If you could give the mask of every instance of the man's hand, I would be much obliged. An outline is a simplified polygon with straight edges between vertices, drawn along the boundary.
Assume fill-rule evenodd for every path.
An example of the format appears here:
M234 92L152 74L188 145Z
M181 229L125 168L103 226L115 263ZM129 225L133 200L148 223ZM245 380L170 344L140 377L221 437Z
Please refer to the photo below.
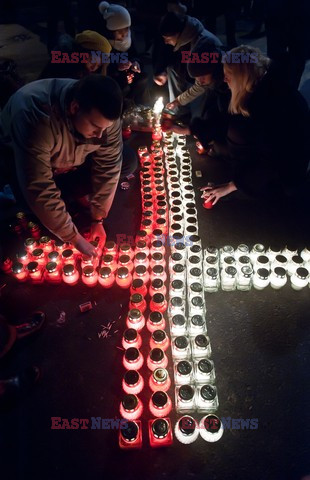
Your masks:
M168 79L167 73L166 72L162 72L162 73L153 77L154 82L158 85L161 86L165 85Z
M175 100L171 102L166 104L166 108L170 110L174 110L178 108L180 106L180 102L176 99Z
M88 242L82 235L78 233L74 239L72 241L73 244L81 253L86 255L90 257L92 256L96 257L97 255L95 246Z
M191 132L190 131L189 127L182 127L178 125L173 125L171 129L174 133L176 133L180 135L190 135Z
M106 241L106 233L102 224L100 223L92 223L91 226L91 239L94 240L99 237L99 241L100 247L103 247L105 245Z
M202 198L211 202L214 206L222 196L223 197L237 190L237 188L234 183L235 182L230 182L222 185L216 186L209 186L203 187L199 190L203 191Z
M131 66L131 70L137 73L141 73L141 69L140 64L136 61L134 61Z
M128 70L132 65L133 64L129 61L125 63L119 63L118 66L118 70L121 71Z

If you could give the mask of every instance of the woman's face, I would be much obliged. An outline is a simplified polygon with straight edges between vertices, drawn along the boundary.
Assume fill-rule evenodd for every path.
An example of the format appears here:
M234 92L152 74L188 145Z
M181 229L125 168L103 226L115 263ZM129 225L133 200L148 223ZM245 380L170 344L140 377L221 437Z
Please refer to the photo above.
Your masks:
M119 41L123 41L128 35L129 31L129 27L125 27L127 28L120 29L113 32L114 40Z

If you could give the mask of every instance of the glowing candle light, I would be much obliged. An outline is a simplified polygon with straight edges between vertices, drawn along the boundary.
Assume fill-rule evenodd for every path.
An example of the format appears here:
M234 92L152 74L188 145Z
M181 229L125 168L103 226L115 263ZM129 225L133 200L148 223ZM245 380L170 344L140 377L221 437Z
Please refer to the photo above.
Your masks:
M151 255L155 253L161 253L163 256L165 253L165 248L162 241L160 240L156 240L152 242L150 251Z
M69 263L69 264L64 265L63 268L62 278L64 282L65 283L71 286L73 286L77 284L79 279L79 273L76 269L74 265Z
M166 300L163 294L159 293L156 293L152 298L150 302L150 308L151 312L156 311L163 313L167 310L168 305Z
M158 311L154 311L152 312L151 312L148 318L147 323L146 325L148 330L152 333L156 330L160 329L164 330L166 326L166 322L164 318L162 313Z
M138 371L134 370L128 370L124 375L122 382L122 387L126 394L131 394L137 395L143 390L144 386L144 382L143 378L139 373Z
M140 240L136 243L135 248L135 253L137 256L137 253L145 253L148 257L149 253L149 247L147 245L146 241L142 240Z
M118 267L116 259L116 256L110 255L111 254L106 254L102 256L101 267L107 267L111 269L112 273L114 273L117 269Z
M43 236L39 239L39 244L41 249L42 248L45 254L46 254L50 253L53 249L53 243L49 236Z
M193 417L187 415L180 418L175 426L175 435L178 440L182 443L187 445L192 443L196 441L199 436L199 429L197 428L196 421Z
M133 279L142 279L143 283L146 285L148 284L150 277L150 275L147 269L144 265L140 265L136 267L133 275Z
M81 278L83 283L87 286L90 287L94 287L98 282L98 273L93 266L87 266L82 269L82 274Z
M152 138L153 140L157 140L157 141L161 140L162 136L162 132L161 128L157 127L158 128L154 128L152 134Z
M102 255L102 248L101 248L98 240L93 240L88 243L92 244L95 248L95 250L98 258L100 258Z
M28 262L27 269L29 273L29 277L31 280L33 284L39 284L43 283L44 280L43 275L42 266L37 263L39 262L33 261L29 263Z
M125 352L123 359L123 363L124 367L128 370L139 370L142 366L144 362L144 360L142 355L138 349L134 347L129 347Z
M35 249L34 249L32 253L32 257L33 261L37 262L39 265L44 266L45 266L46 262L46 258L42 248L37 248Z
M23 264L19 262L17 262L12 265L12 273L15 278L20 282L24 282L27 281L28 275L28 270L25 269Z
M129 288L132 282L132 276L128 269L124 267L122 267L117 269L116 278L116 284L120 287L124 289L125 289Z
M118 266L121 267L126 267L130 274L133 270L134 269L134 265L129 255L120 255L118 261Z
M142 432L141 423L139 420L135 421L128 421L126 420L124 425L120 425L119 438L119 445L121 449L138 449L142 447Z
M98 280L100 285L104 288L110 288L114 285L115 281L115 276L109 267L101 267L99 270Z
M131 347L136 347L134 348L140 349L140 348L142 344L142 340L140 335L136 329L132 328L127 328L129 329L126 329L123 335L122 341L122 345L125 350Z
M166 288L163 281L160 279L154 279L151 283L149 290L150 297L153 297L156 293L160 293L164 295L165 297L166 293Z
M133 328L140 332L143 328L145 324L145 319L142 313L139 309L131 309L128 313L126 324L128 328Z
M19 263L24 264L22 265L27 265L30 261L30 256L26 250L23 250L19 252L18 253L16 256L18 264Z
M54 262L58 265L61 265L62 263L61 257L58 251L54 250L49 253L48 253L47 257L47 261L50 262Z
M166 263L166 262L163 255L161 253L157 253L157 252L152 254L150 264L151 269L156 265L162 265L165 269Z
M144 313L146 309L146 302L144 298L141 294L137 293L134 294L130 296L129 308L132 309L137 309Z
M200 422L199 427L199 431L202 438L206 441L211 442L216 442L223 436L224 430L221 420L214 414L210 414L203 417Z
M153 224L152 220L148 219L143 219L141 223L141 229L145 230L146 231L148 235L150 235L153 229Z
M136 395L130 394L126 394L123 398L120 404L120 413L122 417L128 420L136 420L140 418L142 414L143 410L143 406L141 401L140 400Z
M156 348L160 348L164 351L166 351L169 346L169 339L165 331L163 330L155 330L152 334L150 340L150 348L152 349Z
M128 255L130 258L132 260L134 256L134 253L130 245L131 244L129 244L124 243L120 245L119 250L119 255Z
M144 265L147 269L149 266L149 259L147 258L147 254L144 252L139 252L135 254L134 264L135 268L140 265Z
M98 260L91 256L86 255L82 255L81 260L81 269L83 270L84 267L89 266L95 266L96 268Z
M147 365L150 370L153 371L158 368L166 368L168 364L168 359L163 350L159 348L155 348L150 351L150 352L147 358Z
M150 388L153 392L158 391L168 391L171 385L171 381L167 370L163 368L156 368L152 373L149 379L149 386Z
M173 441L173 437L170 419L168 418L159 418L157 419L149 420L148 424L150 445L154 448L159 447L172 445Z
M30 254L36 247L37 246L36 241L35 239L31 237L32 238L27 238L24 243L25 248L28 253Z
M61 255L64 249L65 249L65 245L64 242L59 239L56 239L54 243L54 247L56 251L58 251Z
M138 154L140 158L143 155L141 154L148 153L148 147L146 146L142 146L138 147Z
M70 264L76 265L75 264L75 258L74 253L72 249L64 249L62 252L62 259L63 265Z
M163 265L156 265L152 268L150 277L151 281L152 281L157 278L159 278L163 280L163 282L165 282L167 278L167 275L164 269Z
M151 413L154 417L161 418L165 417L166 416L171 412L172 404L171 400L167 393L162 391L157 391L153 393L151 398L149 402L149 409Z
M105 245L103 251L103 255L112 255L113 257L117 257L118 255L117 246L115 242L113 241L107 241Z
M148 291L147 287L144 283L142 279L138 278L137 278L135 279L134 279L130 288L130 294L132 295L136 293L138 293L142 295L144 297L146 296Z
M60 284L62 281L62 277L60 272L59 267L56 262L48 262L46 265L44 273L44 277L47 282L51 284Z

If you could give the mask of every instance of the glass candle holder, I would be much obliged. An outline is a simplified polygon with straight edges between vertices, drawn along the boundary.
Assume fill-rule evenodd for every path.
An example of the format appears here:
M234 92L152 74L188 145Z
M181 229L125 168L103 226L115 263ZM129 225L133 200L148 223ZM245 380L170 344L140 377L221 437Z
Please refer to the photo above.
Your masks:
M217 257L213 255L208 255L204 260L204 266L205 270L209 268L216 268L216 270L219 266L219 264L218 257Z
M303 267L300 267L296 269L296 271L292 274L291 279L291 287L295 290L300 290L308 285L309 281L309 270Z
M162 418L168 415L171 411L172 407L172 403L170 398L166 392L162 391L157 391L153 393L149 402L149 409L152 415L157 418Z
M61 257L58 251L54 250L49 253L48 252L47 258L47 262L53 262L60 266L62 263Z
M167 310L167 302L164 295L160 293L156 293L152 298L150 302L149 309L150 307L151 312L157 311L163 313Z
M18 262L15 262L12 266L12 273L14 277L17 280L22 283L27 281L29 272L22 263Z
M261 290L268 286L270 282L270 271L264 268L260 268L254 273L253 278L253 287L258 290Z
M265 255L259 255L256 259L254 263L254 271L256 271L260 268L264 268L269 269L270 267L270 263L269 258Z
M286 270L288 265L288 261L287 257L281 254L282 255L276 255L276 256L272 265L273 268L278 267L284 268Z
M199 430L196 424L196 420L192 417L187 415L180 418L177 422L175 426L175 435L179 442L186 445L190 444L195 442L199 436Z
M196 255L192 255L190 256L189 256L186 263L187 263L187 268L189 269L194 267L198 267L200 268L202 267L202 263L200 257Z
M33 222L28 222L27 228L28 228L30 234L33 238L37 240L39 239L41 235L41 231L39 226Z
M198 245L194 245L189 248L189 250L188 254L190 258L192 255L197 256L199 257L200 261L201 264L203 260L203 255L202 248Z
M63 265L70 264L76 265L75 264L75 258L74 253L72 249L67 249L63 250L61 255L62 259L62 261Z
M203 283L203 279L202 270L203 269L196 267L189 269L187 280L189 284L197 282L199 283ZM233 268L232 266L231 268Z
M149 386L152 392L159 391L168 391L171 385L171 381L167 370L163 368L156 368L152 373L149 379Z
M158 368L166 368L168 364L168 360L166 355L164 351L160 348L155 348L150 351L150 352L147 359L147 365L150 370L153 371Z
M187 327L185 317L186 316L179 314L172 316L169 317L170 323L170 330L172 335L176 336L180 336L185 335L187 331Z
M27 238L24 243L25 250L26 250L30 255L35 248L36 248L37 244L35 239L31 237L29 238Z
M151 312L148 318L146 326L149 331L149 332L153 333L154 331L159 329L164 330L166 326L166 322L164 318L162 313L158 311L154 311L152 312Z
M175 385L182 385L191 384L193 381L193 367L192 363L187 360L181 360L177 362L176 362L174 366L174 371Z
M177 386L175 389L175 399L176 411L179 413L189 412L194 412L196 408L195 401L195 388L193 385L185 384L186 385Z
M138 371L134 370L128 370L124 375L122 382L122 387L126 394L131 394L137 395L143 390L144 386L144 382L143 378Z
M304 261L306 263L310 262L310 246L305 247L301 252L300 255Z
M164 351L166 351L170 344L169 339L165 331L163 330L155 330L152 334L150 340L150 348L152 349L156 348L160 348Z
M143 406L141 401L140 400L136 395L130 394L125 394L120 404L120 411L121 417L122 417L128 420L136 420L140 418L142 414L143 410Z
M144 252L137 252L134 258L134 266L135 268L140 265L144 265L147 269L149 266L149 259L147 258L147 254Z
M214 365L213 361L209 359L203 358L204 359L196 360L194 362L194 381L198 384L212 383L213 384L215 380L215 374Z
M65 248L66 250L65 244L66 243L59 239L56 239L54 242L54 249L60 253L60 256Z
M133 262L130 257L129 255L120 255L118 259L118 267L124 267L128 269L129 273L132 273L134 266Z
M219 405L217 391L216 387L212 385L206 384L204 385L198 386L196 393L196 405L198 412L212 413L217 411Z
M117 246L115 242L113 241L107 241L103 249L103 255L110 255L114 257L115 258L117 258L118 254Z
M146 285L149 283L150 279L150 275L147 269L144 265L140 265L136 267L133 274L133 278L134 280L138 279L142 280L145 285Z
M133 421L128 421L126 420L124 425L121 426L119 432L119 447L122 449L140 449L142 446L142 432L141 423L139 420Z
M237 270L235 267L231 266L232 267L226 267L221 273L221 287L223 291L232 291L236 289L236 280Z
M136 293L132 295L131 295L129 303L129 309L137 309L144 313L146 309L146 302L144 298L141 294L137 293Z
M98 278L99 284L104 288L110 288L114 285L115 281L115 275L114 275L109 267L102 267L99 269Z
M131 347L136 347L134 348L140 349L140 348L142 344L142 340L140 335L136 329L133 328L129 328L125 330L125 331L122 338L122 346L125 350Z
M44 267L45 267L46 263L46 257L42 248L37 248L32 251L32 259L40 265Z
M186 262L186 251L183 252L185 253L173 252L169 259L169 271L172 271L173 266L177 264L181 264L185 266Z
M149 293L150 297L153 297L156 293L160 293L165 296L166 294L166 288L163 281L160 279L154 279L151 283L151 285L149 289Z
M251 266L243 266L240 271L239 269L237 272L237 282L236 287L237 285L237 290L244 291L249 291L251 288L252 284L253 270Z
M209 337L203 334L200 334L195 337L191 339L191 345L192 355L193 359L210 357L211 355L211 347Z
M134 254L134 253L133 249L132 249L130 244L126 243L124 243L120 245L119 250L119 255L127 255L129 256L131 260L133 260Z
M223 436L224 430L221 420L217 416L213 414L209 414L202 418L199 425L199 432L201 436L205 441L210 442L216 442Z
M297 255L293 255L289 261L287 267L287 272L289 276L293 275L297 270L297 269L302 267L304 266L304 262L301 256Z
M222 269L224 269L231 266L236 267L236 261L234 257L232 256L224 256L226 257L221 257L221 265Z
M169 301L169 315L172 316L179 314L184 315L185 315L185 299L181 297L177 296L179 297L171 297Z
M143 328L145 324L145 319L142 313L139 309L134 308L134 309L129 310L126 322L126 324L128 328L132 328L140 332Z
M163 266L164 265L156 265L152 268L150 276L151 281L152 281L157 278L159 278L164 282L166 281L167 277L167 275Z
M207 330L205 318L200 315L195 315L190 318L188 330L190 336L195 336L201 334L206 334Z
M238 260L240 256L249 256L250 250L248 246L249 245L243 244L239 244L235 252L235 256L236 260Z
M186 269L185 265L181 264L174 264L171 269L170 274L171 281L178 280L182 281L184 285L186 281Z
M236 264L237 271L240 272L243 267L251 267L252 270L252 266L251 261L249 256L243 255L239 257Z
M250 252L250 256L252 264L255 264L255 262L258 256L263 255L265 252L265 246L262 244L258 243L254 245Z
M142 240L139 240L135 245L135 255L137 255L139 253L145 253L147 257L149 254L149 247L147 245L146 241Z
M49 238L51 237L46 236L42 236L39 240L40 249L41 247L46 255L47 254L50 253L53 249L53 241Z
M213 293L218 291L219 285L220 283L218 270L219 269L215 268L210 267L212 268L207 268L204 275L204 286L205 290L209 293Z
M269 257L270 262L273 262L276 256L280 254L281 254L281 250L280 246L272 245L268 248L266 255L267 253L268 259Z
M22 250L18 252L16 256L17 262L23 264L23 265L27 265L31 260L31 256L26 250Z
M298 250L295 245L288 245L282 250L282 254L289 260L294 256L298 254Z
M190 343L188 339L185 335L181 336L178 336L173 339L172 342L171 346L172 350L172 356L174 360L188 359L191 355L191 350Z
M226 256L230 256L234 257L234 248L230 245L226 245L222 247L221 247L219 251L219 256L221 264L222 262L222 261Z
M98 273L93 266L87 266L82 269L82 274L81 279L84 284L89 287L93 287L97 285L98 281Z
M128 269L124 267L120 267L122 268L118 268L116 274L116 284L120 287L124 289L125 289L129 288L132 282L132 276Z
M270 283L271 287L277 290L283 287L287 282L287 278L286 271L284 268L280 267L276 267L271 271L270 278Z
M181 280L180 280L176 279L178 280L173 280L170 285L169 296L170 298L175 297L180 297L184 299L185 297L185 283Z
M60 271L60 267L58 266L56 262L48 262L45 268L44 274L44 278L48 283L53 284L60 284L62 281L62 276Z
M31 280L33 284L39 284L43 283L44 279L43 274L43 270L42 266L37 263L39 262L33 261L29 263L28 264L26 268L28 272L29 277Z
M155 253L161 253L163 256L165 253L165 248L162 241L158 240L156 240L152 242L150 251L151 255Z
M173 435L172 430L171 423L169 418L159 418L148 421L149 439L150 444L152 448L167 446L172 445L173 441Z
M124 367L128 370L139 370L142 368L144 361L143 357L141 353L138 349L134 347L129 347L125 352L123 358L123 363Z
M204 316L205 314L205 307L204 298L201 296L195 295L197 296L192 297L189 303L189 314L190 316L199 315Z
M62 278L63 282L71 286L73 286L77 284L79 279L79 273L73 264L67 264L63 266L62 273Z
M108 254L102 256L101 265L101 267L106 267L110 268L112 273L115 273L118 267L117 261L116 258L118 257Z
M130 294L132 295L136 293L138 293L142 295L144 297L146 296L148 292L148 288L147 287L144 283L142 279L138 278L134 279L130 288Z

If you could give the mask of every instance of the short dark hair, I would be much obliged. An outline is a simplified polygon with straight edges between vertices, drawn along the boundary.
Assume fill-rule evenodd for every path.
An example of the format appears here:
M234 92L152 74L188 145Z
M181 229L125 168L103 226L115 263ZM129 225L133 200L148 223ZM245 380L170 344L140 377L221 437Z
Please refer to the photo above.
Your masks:
M186 22L186 15L184 15L177 13L173 12L169 12L161 19L159 27L160 34L163 36L167 36L180 34L183 30Z
M77 101L82 111L88 112L94 108L98 110L101 114L103 116L109 120L116 120L121 116L122 108L122 93L118 84L111 78L98 74L91 74L74 83L71 99Z

